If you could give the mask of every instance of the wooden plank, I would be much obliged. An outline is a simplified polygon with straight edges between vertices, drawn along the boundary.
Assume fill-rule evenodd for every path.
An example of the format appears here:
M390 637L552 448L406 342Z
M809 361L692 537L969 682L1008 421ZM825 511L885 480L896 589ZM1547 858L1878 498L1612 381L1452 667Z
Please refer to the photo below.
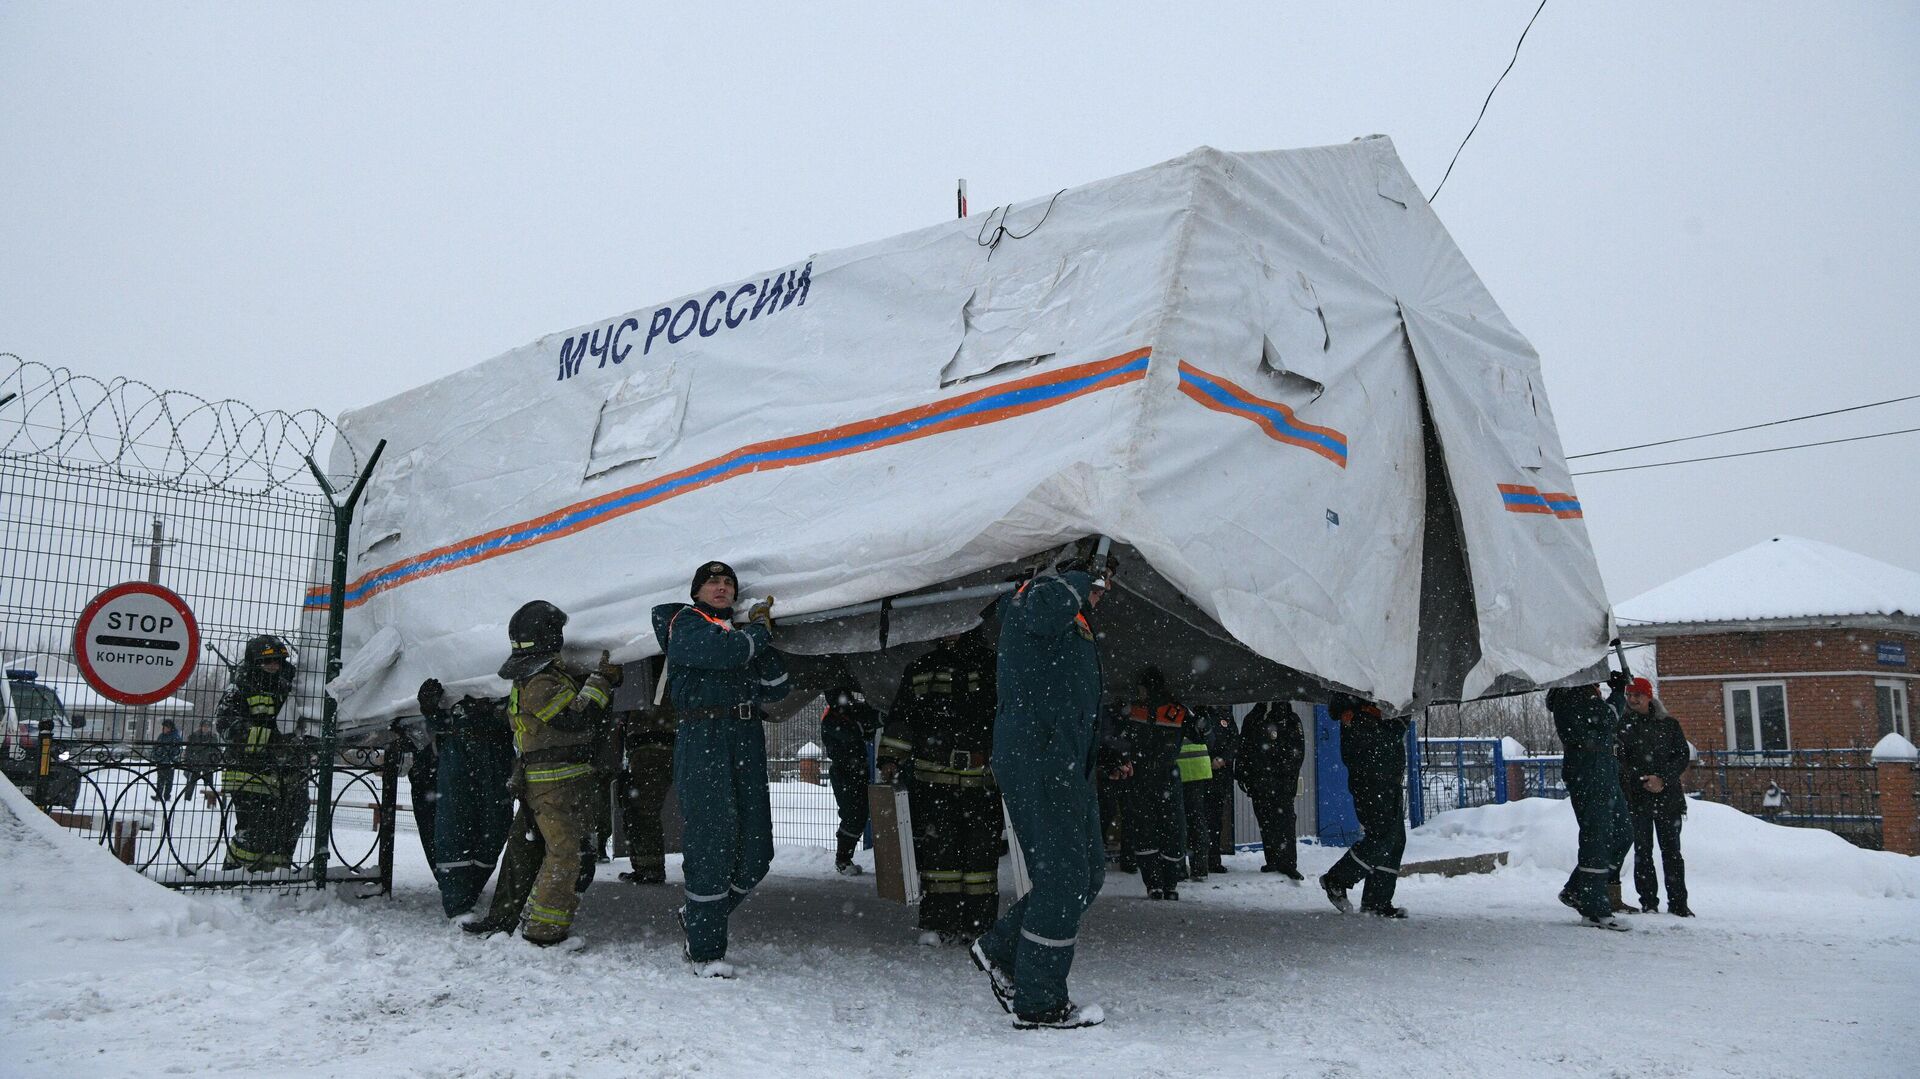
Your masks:
M873 847L876 891L881 898L903 904L917 903L920 897L917 867L914 857L909 799L906 791L893 786L875 783L869 786L868 795L874 840Z
M1491 873L1508 862L1508 851L1499 851L1474 855L1439 859L1403 864L1398 874L1403 877L1421 874L1436 874L1449 877L1471 874L1484 874Z

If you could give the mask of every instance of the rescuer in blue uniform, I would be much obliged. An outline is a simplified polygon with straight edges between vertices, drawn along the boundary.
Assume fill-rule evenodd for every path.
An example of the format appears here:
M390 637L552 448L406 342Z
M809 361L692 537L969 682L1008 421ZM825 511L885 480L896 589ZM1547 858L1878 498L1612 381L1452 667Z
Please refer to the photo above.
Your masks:
M1102 685L1097 645L1089 616L1102 597L1118 562L1111 559L1097 578L1087 556L1079 556L1026 583L999 604L1001 620L997 669L998 704L991 761L1028 866L1033 889L1016 903L969 950L974 963L990 977L995 994L1019 1028L1091 1026L1105 1018L1098 1005L1074 1005L1066 988L1080 918L1099 892L1104 875L1104 850L1092 771Z
M1348 771L1348 783L1363 836L1320 880L1330 902L1344 914L1352 909L1346 892L1364 879L1361 911L1388 918L1404 919L1408 912L1392 903L1406 841L1402 786L1406 771L1406 743L1409 721L1403 717L1386 717L1376 704L1338 693L1328 705L1331 714L1340 724L1340 755Z
M1577 865L1558 898L1578 911L1587 925L1624 931L1627 927L1613 918L1615 904L1609 895L1608 882L1615 880L1633 839L1632 823L1620 784L1616 745L1619 720L1616 711L1599 696L1597 685L1551 688L1545 699L1563 745L1563 778L1579 829Z
M443 687L437 679L426 679L416 697L434 740L433 748L437 762L432 835L433 867L447 917L456 918L473 910L499 858L512 817L512 799L508 786L513 774L513 737L500 701L466 695L448 708Z
M733 977L734 967L725 961L729 916L765 876L773 858L772 826L764 730L758 704L783 698L789 690L784 662L771 645L771 597L752 605L747 625L735 628L732 619L739 578L725 562L703 563L692 579L692 604L661 604L651 612L655 632L666 658L664 677L678 723L674 757L674 781L684 822L683 856L686 902L680 913L687 937L686 956L699 977Z

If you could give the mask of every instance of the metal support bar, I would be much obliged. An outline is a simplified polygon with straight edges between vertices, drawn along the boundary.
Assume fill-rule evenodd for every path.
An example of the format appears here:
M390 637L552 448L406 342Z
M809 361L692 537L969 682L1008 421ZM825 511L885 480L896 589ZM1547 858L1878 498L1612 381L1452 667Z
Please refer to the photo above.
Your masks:
M354 510L387 442L383 439L377 443L344 502L335 499L335 491L311 455L305 460L333 509L334 523L334 551L328 614L326 683L336 679L342 668L344 606L350 546L350 532ZM321 756L317 771L319 795L315 824L314 877L318 889L326 886L332 838L333 765L338 749L337 724L337 703L330 693L324 693ZM390 817L386 827L392 829Z

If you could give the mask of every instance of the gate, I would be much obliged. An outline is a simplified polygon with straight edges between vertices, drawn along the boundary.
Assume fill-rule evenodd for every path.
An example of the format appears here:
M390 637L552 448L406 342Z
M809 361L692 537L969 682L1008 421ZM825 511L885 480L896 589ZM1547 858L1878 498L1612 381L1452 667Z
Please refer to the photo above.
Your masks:
M391 843L394 770L377 749L341 754L323 684L339 663L338 615L304 609L305 592L332 580L359 487L336 509L332 482L315 465L338 435L320 412L258 412L234 400L212 401L123 379L104 382L0 353L0 657L7 669L0 747L8 775L63 823L93 836L143 873L169 886L318 885L347 881L381 882ZM80 675L72 653L75 622L89 599L129 579L156 582L185 598L201 627L202 652L197 669L176 695L145 706L122 706L96 692ZM225 751L214 722L217 703L249 637L280 636L289 646L297 672L273 762L281 788L271 869L235 867L226 847L236 828L235 805L219 779ZM52 736L47 766L41 767L41 730ZM170 724L183 741L162 737Z

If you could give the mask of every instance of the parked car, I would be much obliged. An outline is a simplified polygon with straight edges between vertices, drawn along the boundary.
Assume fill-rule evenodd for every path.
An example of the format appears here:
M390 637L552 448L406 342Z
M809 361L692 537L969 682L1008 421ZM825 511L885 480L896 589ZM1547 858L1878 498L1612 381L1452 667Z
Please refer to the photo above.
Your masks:
M79 774L63 760L76 742L83 721L74 720L53 688L39 683L36 671L8 669L0 683L0 768L0 772L25 791L35 784L40 725L43 720L52 720L56 759L51 771L54 781L46 791L50 804L73 806L79 784Z

